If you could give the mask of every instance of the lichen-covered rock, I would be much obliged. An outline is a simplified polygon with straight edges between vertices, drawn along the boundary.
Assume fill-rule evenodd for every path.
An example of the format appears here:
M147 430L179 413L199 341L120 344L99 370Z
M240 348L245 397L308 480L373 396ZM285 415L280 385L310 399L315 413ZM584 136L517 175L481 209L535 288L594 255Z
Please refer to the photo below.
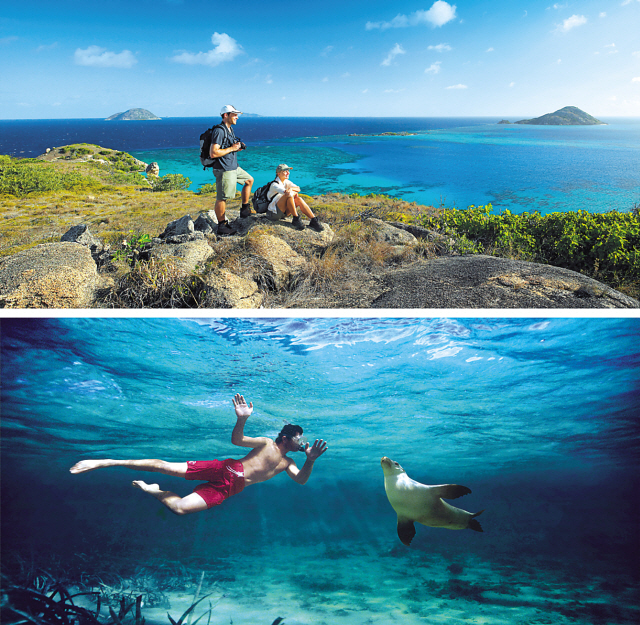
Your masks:
M273 288L280 289L288 285L291 279L303 266L306 260L292 249L286 242L277 237L267 234L258 234L247 237L246 246L247 251L265 261L267 270L273 281ZM261 276L253 276L255 280L260 281Z
M169 259L181 268L185 275L194 271L198 268L202 268L205 263L214 253L207 241L203 239L174 244L170 243L153 246L149 252L150 258L159 259Z
M217 233L217 228L218 224L216 215L214 210L202 211L194 223L194 227L196 231L199 231L205 234Z
M214 269L205 277L206 289L202 302L202 308L222 308L253 309L261 307L263 299L256 283L250 280L243 278L223 269Z
M98 290L105 286L105 281L98 274L96 265L88 247L69 242L60 242L40 245L0 260L0 307L7 308L87 308L93 306Z
M382 276L385 292L371 302L370 308L467 308L506 309L559 308L573 309L580 308L639 308L640 302L588 277L573 271L548 265L493 257L484 255L472 255L456 257L444 257L416 263L411 267L388 271Z
M159 174L159 166L157 162L153 162L149 164L146 167L145 171L147 175L156 176L160 175Z
M373 228L372 236L376 241L388 243L393 246L413 244L417 242L416 236L407 231L397 227L389 223L376 218L365 219L365 223Z

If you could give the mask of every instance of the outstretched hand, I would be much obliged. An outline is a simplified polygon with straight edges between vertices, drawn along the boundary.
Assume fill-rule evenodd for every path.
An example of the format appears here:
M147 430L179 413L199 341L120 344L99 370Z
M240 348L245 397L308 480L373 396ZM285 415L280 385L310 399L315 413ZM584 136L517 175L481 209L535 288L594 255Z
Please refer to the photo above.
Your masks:
M316 439L312 446L310 448L309 443L307 443L304 451L308 459L315 460L327 451L328 447L326 442L322 439Z
M239 394L236 394L232 401L235 409L236 415L239 418L248 418L252 414L253 410L253 404L251 403L247 404L243 396Z

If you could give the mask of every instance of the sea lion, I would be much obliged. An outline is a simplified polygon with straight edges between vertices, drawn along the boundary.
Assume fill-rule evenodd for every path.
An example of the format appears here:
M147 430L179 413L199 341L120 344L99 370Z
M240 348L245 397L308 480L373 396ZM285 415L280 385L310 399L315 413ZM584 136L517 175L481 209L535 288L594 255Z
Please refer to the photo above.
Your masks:
M447 504L443 499L454 499L470 493L470 489L464 486L452 484L438 485L426 485L412 480L398 463L385 456L381 460L384 477L385 490L390 503L398 516L397 532L402 543L409 546L416 533L414 521L427 526L451 529L470 529L480 532L484 531L475 517L484 512L471 513Z

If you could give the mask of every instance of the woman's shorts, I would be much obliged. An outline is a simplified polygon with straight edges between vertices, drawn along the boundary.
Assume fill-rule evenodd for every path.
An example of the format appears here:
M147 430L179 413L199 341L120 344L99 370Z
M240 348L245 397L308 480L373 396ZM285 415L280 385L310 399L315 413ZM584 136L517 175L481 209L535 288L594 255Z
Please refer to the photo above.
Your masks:
M220 504L226 499L242 491L244 487L244 469L240 460L228 459L223 461L216 460L208 461L189 461L185 479L190 480L206 480L206 484L201 484L195 487L194 492L203 498L209 508Z
M272 210L267 210L266 215L271 221L278 221L286 218L286 216L276 205L276 212L270 211Z

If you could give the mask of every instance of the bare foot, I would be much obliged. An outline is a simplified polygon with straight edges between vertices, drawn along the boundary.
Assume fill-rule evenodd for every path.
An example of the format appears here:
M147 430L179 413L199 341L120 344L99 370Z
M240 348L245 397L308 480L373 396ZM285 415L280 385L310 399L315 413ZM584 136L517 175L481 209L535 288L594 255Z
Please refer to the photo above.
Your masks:
M81 473L99 468L103 465L101 460L84 460L78 462L70 468L70 472L73 474Z
M160 492L159 484L148 484L141 480L136 480L132 482L133 486L151 494Z

